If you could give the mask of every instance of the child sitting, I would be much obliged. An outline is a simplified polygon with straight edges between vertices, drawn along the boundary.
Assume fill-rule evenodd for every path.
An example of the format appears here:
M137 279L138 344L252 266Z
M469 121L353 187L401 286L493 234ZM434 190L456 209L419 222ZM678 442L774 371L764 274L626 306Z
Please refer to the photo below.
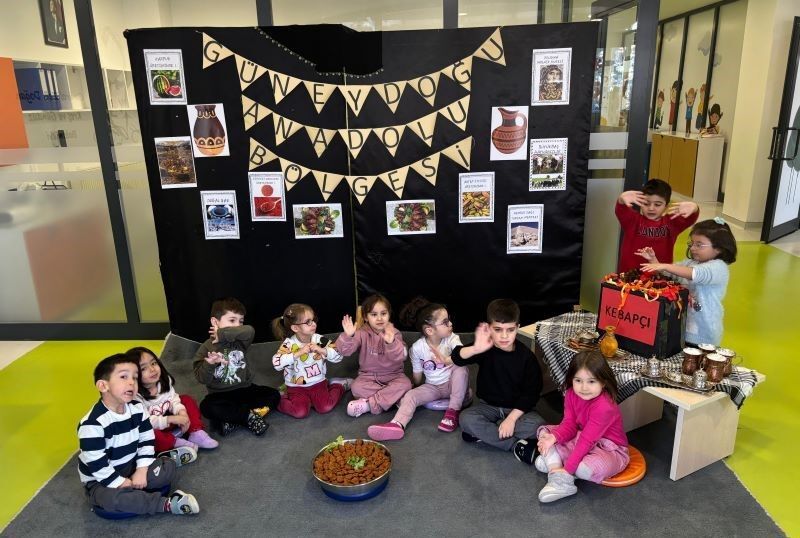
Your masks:
M453 327L445 307L439 304L427 303L417 314L417 326L423 336L412 345L410 353L414 384L419 386L409 391L402 397L398 411L390 422L369 426L368 431L369 437L377 441L401 439L404 435L404 431L414 414L415 409L419 406L438 399L449 397L449 406L437 428L443 432L452 432L458 427L459 415L469 384L469 373L467 368L453 365L450 355L453 349L462 345L459 337L453 333ZM418 306L409 305L415 311ZM421 385L424 372L425 383Z
M209 332L210 338L200 346L194 357L193 364L195 377L208 388L209 393L200 404L201 413L209 419L222 436L226 436L243 424L257 436L263 435L270 425L263 418L271 409L276 407L280 399L278 391L270 387L260 386L253 383L254 374L246 359L246 353L254 338L254 328L244 324L245 306L236 299L228 298L213 302Z
M577 353L573 359L567 372L564 384L566 388L563 419L558 426L542 426L538 432L538 449L541 455L535 459L535 469L548 474L548 482L538 494L539 502L548 503L574 494L578 491L573 481L577 478L598 483L624 470L629 463L628 442L624 430L620 411L616 403L617 385L614 374L604 358L598 351Z
M326 377L326 362L337 363L342 360L342 356L328 339L316 333L317 319L312 308L304 304L291 304L284 310L283 315L272 322L273 333L276 339L285 339L272 360L275 369L283 372L286 387L286 391L281 397L278 410L295 418L304 418L308 416L312 406L321 414L327 413L335 407L349 386L351 379L332 380L330 386ZM286 339L287 333L292 335Z
M144 347L135 347L125 352L139 365L139 391L135 398L142 403L149 417L155 436L155 449L157 453L170 450L175 447L187 446L195 450L198 448L211 449L218 447L218 442L205 433L200 411L194 399L187 395L178 395L174 389L174 381L153 351Z
M79 448L79 477L86 489L90 506L110 512L145 514L165 513L180 514L199 513L199 506L193 495L177 490L165 497L157 490L170 485L175 475L175 467L183 463L181 456L188 454L189 449L185 447L173 451L176 457L154 457L154 433L142 405L134 400L137 389L138 365L131 357L121 353L103 359L96 367L94 373L95 385L101 394L100 399L80 421L78 426Z
M411 382L404 373L403 366L407 353L406 347L401 333L390 322L391 306L386 298L378 294L366 297L361 306L361 311L366 320L365 324L357 328L349 315L344 316L342 321L343 333L336 339L336 347L342 355L349 355L359 350L359 372L351 387L352 395L357 398L347 404L347 414L355 418L367 412L378 414L390 408L411 388Z

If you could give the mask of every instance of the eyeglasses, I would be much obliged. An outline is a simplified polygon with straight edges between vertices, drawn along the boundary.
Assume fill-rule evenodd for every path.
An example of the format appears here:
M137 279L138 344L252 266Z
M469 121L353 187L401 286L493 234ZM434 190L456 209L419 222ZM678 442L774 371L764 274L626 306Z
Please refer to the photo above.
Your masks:
M318 320L317 316L307 320L303 322L298 323L295 325L303 325L310 326L314 324L317 324Z
M711 246L713 246L709 243L705 243L688 241L687 243L687 247L691 248L692 247L699 248L703 248Z
M444 318L440 323L431 323L431 326L435 327L438 326L448 326L452 325L452 321L448 318Z

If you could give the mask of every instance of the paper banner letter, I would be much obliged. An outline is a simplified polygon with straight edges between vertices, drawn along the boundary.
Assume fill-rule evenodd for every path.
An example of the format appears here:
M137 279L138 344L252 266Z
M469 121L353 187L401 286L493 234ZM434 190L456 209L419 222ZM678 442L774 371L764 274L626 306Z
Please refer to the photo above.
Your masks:
M311 170L314 176L324 199L326 201L344 177L343 175L333 174L315 170Z
M436 185L436 181L440 157L440 153L436 153L424 158L411 165L411 168L434 186Z
M409 166L405 166L405 167L387 172L378 176L394 193L398 198L402 198L402 195L406 182Z
M338 132L347 145L353 158L356 159L372 129L367 128L365 129L339 129Z
M359 203L362 203L364 199L371 189L376 181L377 176L344 176Z
M437 72L432 74L427 75L408 81L408 84L412 87L432 106L434 105L435 97L438 86L438 83L441 72Z
M396 126L391 126L383 128L374 128L375 133L392 156L395 156L402 134L406 126L404 125L400 125Z
M249 130L254 125L268 116L272 112L268 108L243 95L242 96L243 119L244 120L245 130Z
M500 28L497 28L492 35L488 38L474 55L476 57L498 63L504 66L506 66Z
M320 113L330 96L336 88L336 85L309 81L303 81L311 99L318 113Z
M280 115L273 111L273 124L274 128L276 145L279 145L299 130L302 126L302 125Z
M371 85L343 85L338 86L348 105L355 115L358 116L369 92L372 87Z
M430 147L432 143L437 114L439 112L435 111L419 119L409 123L406 126L416 134Z
M310 126L304 126L308 134L312 144L319 158L327 148L333 138L336 134L335 130L322 129Z
M301 166L285 159L279 157L281 168L283 172L287 192L307 174L310 172L310 169Z
M442 73L463 86L467 91L471 91L471 81L472 63L473 57L470 56L456 62L452 65L442 70L441 73Z
M470 168L470 159L472 144L472 138L471 136L441 151L440 152L469 171Z
M271 83L273 88L274 97L276 105L285 97L299 84L301 80L273 70L268 70Z
M203 69L208 67L232 55L232 51L222 45L212 37L204 33L203 34Z
M238 55L235 55L235 59L241 88L242 91L268 71L263 67Z
M451 121L456 125L463 130L465 130L466 126L469 107L470 96L468 95L444 108L439 111L443 116Z
M252 138L250 138L250 148L249 171L268 163L277 158L275 154Z
M398 81L396 82L391 82L379 84L375 84L373 87L394 114L395 112L406 85L407 81Z

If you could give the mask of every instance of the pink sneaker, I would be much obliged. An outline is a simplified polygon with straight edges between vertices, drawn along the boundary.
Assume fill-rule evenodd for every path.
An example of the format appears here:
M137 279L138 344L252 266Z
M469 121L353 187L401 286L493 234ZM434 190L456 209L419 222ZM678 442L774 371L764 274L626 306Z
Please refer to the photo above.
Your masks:
M459 423L458 417L460 412L451 408L448 408L438 426L438 430L445 432L452 432L458 427Z
M347 404L347 414L352 417L358 417L365 413L371 412L370 406L367 399L362 398L358 399L352 400Z
M196 451L198 447L196 443L190 440L179 437L175 440L174 448L183 447L187 447L191 448Z
M198 431L191 432L188 437L188 440L196 444L199 448L208 449L213 449L219 447L219 442L210 437L206 431L202 430L196 430Z
M404 430L402 426L394 422L389 422L384 424L371 425L368 429L368 436L375 441L396 440L402 439L404 436Z

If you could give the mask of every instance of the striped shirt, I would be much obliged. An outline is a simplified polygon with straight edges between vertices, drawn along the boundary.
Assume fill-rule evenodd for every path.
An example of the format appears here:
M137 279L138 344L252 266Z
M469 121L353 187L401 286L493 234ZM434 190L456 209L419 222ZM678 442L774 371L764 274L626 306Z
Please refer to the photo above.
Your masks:
M81 420L78 426L79 448L79 474L82 483L98 482L104 486L115 488L120 486L127 477L122 476L121 472L132 460L136 459L136 467L148 467L154 460L154 434L150 422L140 402L133 402L126 404L124 413L120 414L109 410L100 399Z

